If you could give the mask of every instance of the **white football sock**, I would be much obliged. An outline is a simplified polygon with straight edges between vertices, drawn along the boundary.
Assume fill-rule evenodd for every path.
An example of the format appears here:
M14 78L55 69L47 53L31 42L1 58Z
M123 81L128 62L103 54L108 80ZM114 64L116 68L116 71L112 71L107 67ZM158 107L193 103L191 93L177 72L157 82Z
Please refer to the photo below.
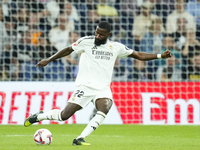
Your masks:
M80 138L84 138L91 134L95 129L96 131L96 127L97 128L101 125L104 120L106 116L107 115L100 111L97 111L96 115L95 115L86 127L81 134L81 135L78 136L77 139Z
M46 120L55 120L62 121L61 116L61 110L57 109L55 109L51 110L51 111L39 114L37 118L39 121Z

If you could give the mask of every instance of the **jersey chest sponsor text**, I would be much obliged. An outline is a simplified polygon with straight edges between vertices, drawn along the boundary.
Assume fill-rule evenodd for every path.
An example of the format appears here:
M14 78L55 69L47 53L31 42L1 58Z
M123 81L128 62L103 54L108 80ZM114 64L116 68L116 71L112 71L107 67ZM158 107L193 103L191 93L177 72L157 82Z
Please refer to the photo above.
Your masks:
M93 57L94 55L94 59L109 60L114 56L113 51L112 52L111 48L105 48L103 49L96 46L93 46L91 49L91 53Z
M112 56L113 58L113 53L112 52L104 51L99 50L101 51L96 50L92 50L91 52L93 56L96 56L93 58L97 59L110 60L111 58Z

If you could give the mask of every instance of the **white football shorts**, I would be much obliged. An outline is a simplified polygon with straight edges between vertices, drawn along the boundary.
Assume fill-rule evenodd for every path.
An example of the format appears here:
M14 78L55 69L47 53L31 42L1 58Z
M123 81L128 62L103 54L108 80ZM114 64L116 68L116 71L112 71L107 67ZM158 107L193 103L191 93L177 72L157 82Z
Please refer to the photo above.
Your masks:
M68 102L77 104L79 105L83 108L85 108L90 102L94 102L93 103L96 109L95 102L98 98L108 98L112 100L113 100L112 92L111 91L110 87L108 87L102 90L98 90L93 88L81 85L79 86L77 86L75 91L72 94L69 100L68 101Z

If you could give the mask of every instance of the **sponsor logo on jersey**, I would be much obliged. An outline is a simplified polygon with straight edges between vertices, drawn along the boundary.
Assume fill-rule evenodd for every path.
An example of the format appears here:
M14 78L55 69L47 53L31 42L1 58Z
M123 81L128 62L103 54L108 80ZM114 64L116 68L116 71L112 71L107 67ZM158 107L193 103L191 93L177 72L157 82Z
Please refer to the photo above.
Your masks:
M110 60L110 59L113 55L113 53L105 51L92 50L92 54L95 55L95 59L101 59L106 60Z
M92 54L95 55L109 56L113 56L113 53L104 51L98 51L92 50Z

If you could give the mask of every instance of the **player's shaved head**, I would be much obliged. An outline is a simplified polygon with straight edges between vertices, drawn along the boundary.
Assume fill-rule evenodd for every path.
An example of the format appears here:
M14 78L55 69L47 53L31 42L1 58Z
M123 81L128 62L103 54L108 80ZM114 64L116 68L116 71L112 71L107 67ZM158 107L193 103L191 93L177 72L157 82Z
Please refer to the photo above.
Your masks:
M109 33L111 30L111 26L108 22L104 21L100 22L98 26L99 28L107 30Z

